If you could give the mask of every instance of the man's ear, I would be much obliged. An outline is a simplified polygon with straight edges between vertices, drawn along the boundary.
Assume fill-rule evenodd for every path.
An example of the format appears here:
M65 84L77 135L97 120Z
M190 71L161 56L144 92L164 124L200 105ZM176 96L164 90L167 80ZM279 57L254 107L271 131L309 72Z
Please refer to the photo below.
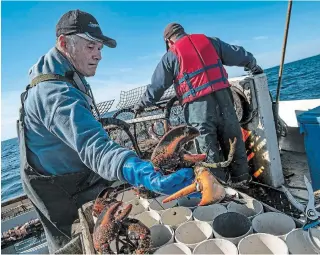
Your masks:
M60 48L61 49L65 51L66 51L67 46L66 39L65 35L60 35L57 40L58 40L58 44Z

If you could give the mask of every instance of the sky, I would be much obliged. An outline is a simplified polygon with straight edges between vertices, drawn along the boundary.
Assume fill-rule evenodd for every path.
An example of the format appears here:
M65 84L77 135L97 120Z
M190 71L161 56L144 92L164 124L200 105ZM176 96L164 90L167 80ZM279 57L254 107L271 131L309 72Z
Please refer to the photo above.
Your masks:
M180 2L132 2L94 2L75 1L65 2L61 1L53 2L20 2L2 1L1 16L1 49L1 141L17 136L15 126L20 104L19 97L28 83L28 70L37 60L54 46L55 40L55 26L60 17L66 12L72 9L78 9L91 13L97 19L104 34L117 40L117 47L113 49L105 47L102 52L102 59L99 65L95 76L88 79L97 103L108 100L115 99L112 110L116 105L121 91L125 91L140 86L149 84L153 72L165 51L165 46L163 40L163 31L166 25L171 22L178 22L183 25L187 33L204 33L209 36L215 36L228 43L242 46L256 57L259 64L265 69L279 64L281 57L285 23L288 3L286 1L248 2L230 2L226 1L220 2ZM320 36L319 30L320 24L319 14L320 2L293 1L285 63L319 54ZM243 74L243 68L237 67L226 67L230 78Z

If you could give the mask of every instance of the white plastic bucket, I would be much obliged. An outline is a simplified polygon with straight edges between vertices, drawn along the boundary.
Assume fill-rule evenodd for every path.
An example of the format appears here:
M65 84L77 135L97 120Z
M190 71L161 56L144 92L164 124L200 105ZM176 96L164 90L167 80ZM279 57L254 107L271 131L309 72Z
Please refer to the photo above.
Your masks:
M162 224L171 226L174 230L175 229L181 224L188 221L192 220L192 212L189 208L183 207L177 206L179 207L170 208L164 211L161 215L161 222Z
M263 205L258 201L254 199L245 199L246 203L247 204L239 204L235 202L230 202L227 206L228 212L235 212L240 213L244 215L250 219L252 219L257 215L263 213Z
M172 228L168 226L158 224L160 225L155 225L150 228L152 245L153 249L152 248L153 251L158 249L161 247L174 242L174 232Z
M212 237L213 235L212 227L208 223L201 221L190 221L182 224L175 230L175 239L177 243L182 243L186 245L190 248L192 249L196 247L199 243Z
M155 211L159 213L160 215L167 209L175 207L177 204L177 200L174 200L166 203L162 203L162 202L167 196L161 196L153 199L149 199L149 210L151 211Z
M270 234L260 233L256 233L247 236L240 241L238 245L239 255L250 254L289 254L288 248L285 242L280 238L276 236Z
M309 236L308 235L308 239L312 245L313 249L319 254L320 254L320 228L319 226L316 228L312 228L310 229L311 233L311 237ZM312 240L309 239L311 238Z
M201 199L196 197L182 197L177 200L179 206L186 207L192 210L193 210L197 207L198 207L199 202L200 204Z
M146 211L134 216L134 218L138 219L140 221L149 228L155 225L161 224L160 223L160 216L157 212L153 211Z
M291 254L318 254L314 248L312 244L304 233L303 229L298 228L300 229L295 229L290 232L286 237L285 241ZM320 240L320 234L317 239Z
M254 232L271 234L279 237L284 240L285 240L286 235L291 231L296 228L296 225L293 219L287 215L282 213L272 212L267 212L256 216L252 221L252 225Z
M250 234L253 232L252 225L251 221L245 216L242 214L234 212L229 212L218 215L214 220L212 225L213 231L215 238L220 238L228 240L237 245L241 239Z
M154 254L184 254L191 255L192 253L189 247L181 243L173 243L166 245L160 248L153 253Z
M231 242L227 240L223 239L210 239L204 241L200 243L194 248L193 253L194 254L221 254L236 255L238 254L238 250L236 246Z
M138 198L138 197L134 192L132 189L131 190L127 190L123 192L118 193L116 198L118 201L127 202L131 201Z
M220 204L214 204L212 205L204 206L200 206L196 208L193 212L193 217L195 221L203 221L208 223L211 225L216 217L221 214L224 213L228 212L227 211L226 207Z
M138 198L135 199L128 202L125 202L124 205L128 204L132 204L132 209L129 215L132 216L138 215L139 214L148 210L148 208L149 204L147 200L142 200Z

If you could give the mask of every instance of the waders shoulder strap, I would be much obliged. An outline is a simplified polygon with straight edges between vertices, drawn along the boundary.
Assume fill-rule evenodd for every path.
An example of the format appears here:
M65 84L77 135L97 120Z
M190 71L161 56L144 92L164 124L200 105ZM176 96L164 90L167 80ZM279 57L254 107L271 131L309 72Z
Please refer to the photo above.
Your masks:
M98 109L94 101L91 89L89 89L89 91L91 95L88 95L85 87L80 79L78 75L75 75L74 71L70 71L65 73L67 74L64 76L56 74L42 74L35 77L27 87L27 90L33 87L42 82L47 81L62 81L70 83L75 87L84 93L87 100L91 108L91 113L93 109L95 110L98 116L98 120L100 121L101 117Z
M75 85L73 80L64 76L56 74L42 74L34 78L31 82L29 86L29 88L31 88L35 86L39 83L46 81L54 81L54 80L67 82L72 84Z

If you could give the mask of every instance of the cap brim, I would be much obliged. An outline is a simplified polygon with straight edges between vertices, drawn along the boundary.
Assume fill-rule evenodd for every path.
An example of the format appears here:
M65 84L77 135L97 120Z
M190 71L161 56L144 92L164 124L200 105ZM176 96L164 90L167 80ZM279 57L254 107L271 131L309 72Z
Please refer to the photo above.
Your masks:
M86 33L76 34L79 36L87 40L91 41L100 42L107 46L107 47L114 48L118 45L117 44L115 40L106 36L102 35L95 35L89 34L88 32Z

